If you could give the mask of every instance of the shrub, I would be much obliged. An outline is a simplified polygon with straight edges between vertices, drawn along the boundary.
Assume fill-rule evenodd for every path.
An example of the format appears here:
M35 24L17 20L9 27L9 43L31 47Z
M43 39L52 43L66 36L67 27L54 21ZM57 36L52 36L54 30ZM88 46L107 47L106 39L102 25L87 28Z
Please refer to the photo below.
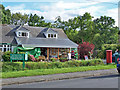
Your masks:
M69 60L66 58L61 58L60 59L59 58L60 62L64 62Z
M86 66L94 66L92 65L96 66L95 65L103 64L103 61L100 59L95 59L91 60L80 60L82 61L78 60L73 60L66 62L26 62L25 67L25 68L30 70L37 69L46 69L61 68L73 67ZM3 63L3 71L2 69L3 72L8 71L17 71L22 70L22 63L16 62L11 62L13 63L8 62L4 62L6 63Z
M0 50L0 61L2 58L3 52Z
M93 51L95 47L95 45L91 43L91 44L88 42L83 42L82 40L82 44L79 44L78 48L78 52L80 56L80 58L84 59L84 55L86 55L91 56L93 53Z
M55 58L51 58L49 59L53 62L55 62L59 59Z
M23 69L21 64L17 63L7 62L3 62L2 68L2 72L17 71L19 71Z
M120 45L118 44L104 44L103 46L102 44L101 50L97 50L97 57L100 58L105 59L106 57L106 50L112 50L112 53L115 53L115 50L118 49L120 50Z
M9 51L8 51L4 52L4 54L2 56L3 60L6 61L10 61L10 54L13 52Z

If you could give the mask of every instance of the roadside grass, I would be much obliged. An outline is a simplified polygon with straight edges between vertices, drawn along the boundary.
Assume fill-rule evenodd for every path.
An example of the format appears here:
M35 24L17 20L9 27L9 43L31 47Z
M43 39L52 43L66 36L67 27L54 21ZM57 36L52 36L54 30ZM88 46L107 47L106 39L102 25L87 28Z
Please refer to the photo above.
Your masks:
M90 66L75 67L64 68L60 68L48 69L43 69L29 70L20 71L6 72L2 72L2 78L14 78L19 77L34 76L44 75L55 74L65 73L78 72L88 71L95 70L99 70L108 69L112 69L116 68L116 65L115 64L112 64L108 65L104 65Z

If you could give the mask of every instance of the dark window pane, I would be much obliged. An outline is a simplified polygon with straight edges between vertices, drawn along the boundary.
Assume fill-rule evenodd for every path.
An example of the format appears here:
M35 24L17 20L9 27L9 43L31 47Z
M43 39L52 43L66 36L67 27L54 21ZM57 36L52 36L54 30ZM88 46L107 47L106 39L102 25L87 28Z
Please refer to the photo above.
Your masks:
M53 34L51 34L52 39L53 38Z
M50 34L48 34L48 37L50 37Z
M56 34L54 34L54 37L56 37Z
M19 32L19 36L21 36L21 32Z
M6 52L6 48L4 48L4 52Z
M22 36L24 36L24 33L22 33Z

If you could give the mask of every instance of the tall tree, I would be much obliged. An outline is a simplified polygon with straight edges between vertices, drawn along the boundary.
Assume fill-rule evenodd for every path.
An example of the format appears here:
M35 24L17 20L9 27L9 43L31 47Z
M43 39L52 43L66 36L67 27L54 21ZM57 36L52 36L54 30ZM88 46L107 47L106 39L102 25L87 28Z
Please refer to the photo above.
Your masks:
M113 44L118 43L118 31L119 31L118 27L115 26L115 20L111 18L113 17L102 16L101 17L94 20L95 29L96 33L95 37L94 36L93 42L96 46L96 43L98 45L97 49L100 49L101 45L104 44ZM98 43L95 42L98 40L100 40L98 41L102 43L99 43L99 46ZM97 35L99 37L95 38Z
M0 18L2 22L2 24L10 24L11 17L11 13L9 9L5 10L5 8L1 3L0 6L0 14L1 18Z
M21 13L16 13L12 14L12 16L11 23L17 25L25 25L23 24L27 23L28 19L28 15L26 14L22 15Z

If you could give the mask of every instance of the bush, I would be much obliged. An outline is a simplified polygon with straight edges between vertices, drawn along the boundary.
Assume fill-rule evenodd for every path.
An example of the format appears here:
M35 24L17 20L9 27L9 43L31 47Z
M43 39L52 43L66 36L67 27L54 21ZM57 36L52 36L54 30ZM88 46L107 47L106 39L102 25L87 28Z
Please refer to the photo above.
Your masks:
M102 44L101 50L97 50L97 57L100 58L105 59L106 57L106 50L112 50L112 53L115 53L115 50L118 49L119 49L120 52L120 45L118 44L104 44L103 46Z
M2 72L17 71L19 71L23 69L21 64L17 63L7 62L3 62L2 68Z
M64 62L69 60L66 58L61 58L60 59L59 58L60 62Z
M9 51L8 51L4 52L4 54L2 56L3 60L6 61L10 61L10 54L13 52Z
M55 62L59 59L55 58L51 58L49 59L53 62Z
M0 50L0 61L2 58L3 52Z
M103 61L100 59L95 59L91 60L81 60L83 61L77 60L73 60L66 62L26 62L25 66L27 66L25 68L29 70L38 69L46 69L61 68L73 67L88 66L93 66L103 64ZM3 72L10 71L17 71L22 70L22 61L21 63L17 62L11 62L13 63L8 62L4 62L6 63L3 63Z
M92 57L91 56L93 53L93 51L95 47L95 45L91 43L82 41L82 44L79 44L78 48L78 52L80 56L81 59L84 59L84 55L90 56L91 59Z

